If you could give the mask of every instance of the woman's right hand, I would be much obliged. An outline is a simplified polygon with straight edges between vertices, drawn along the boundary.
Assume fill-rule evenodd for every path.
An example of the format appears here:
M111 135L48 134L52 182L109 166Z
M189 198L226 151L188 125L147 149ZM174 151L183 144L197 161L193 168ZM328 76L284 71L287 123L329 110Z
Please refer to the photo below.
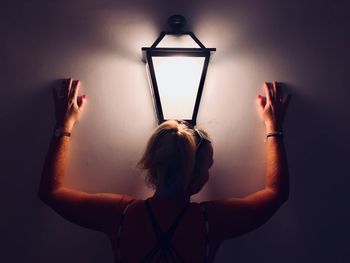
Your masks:
M58 126L66 128L70 131L73 128L74 124L79 118L83 110L87 100L87 96L85 95L79 96L80 80L74 80L71 78L63 79L61 88L58 92L55 88L53 91L54 101L55 102L56 120Z
M281 84L275 81L274 83L264 82L263 87L265 92L265 96L258 95L258 105L260 116L262 120L265 124L267 132L271 132L282 131L283 122L288 105L292 95L288 94L285 98L283 95Z

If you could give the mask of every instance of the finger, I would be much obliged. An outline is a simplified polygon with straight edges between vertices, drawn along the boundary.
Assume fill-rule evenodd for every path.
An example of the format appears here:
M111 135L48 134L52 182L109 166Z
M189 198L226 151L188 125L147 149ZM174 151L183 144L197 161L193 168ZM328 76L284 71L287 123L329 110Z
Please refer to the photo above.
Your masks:
M72 88L73 79L71 78L70 77L67 81L67 84L65 85L64 96L67 98L69 98L71 88Z
M270 97L271 101L275 99L275 95L274 90L273 83L269 82L267 82L267 85L270 93Z
M83 110L86 104L87 98L87 96L85 95L81 95L83 96L79 96L77 99L79 100L77 100L78 102L78 106L81 111Z
M62 97L68 98L69 96L70 90L72 86L73 79L71 78L67 78L69 79L65 79L62 83L61 94Z
M266 83L265 81L263 86L265 91L266 99L266 103L270 103L272 100L271 83L267 82Z
M77 82L78 81L74 80L73 79L71 87L69 91L69 98L73 99L74 95L74 92L76 88Z
M260 109L264 109L264 108L266 104L266 98L260 95L258 95L258 105Z
M274 88L275 100L278 102L283 102L281 101L282 99L282 91L281 84L276 81L274 81L274 86L273 84Z
M77 102L78 94L79 94L80 82L81 81L77 80L75 82L74 80L72 87L70 97L74 100L72 101Z

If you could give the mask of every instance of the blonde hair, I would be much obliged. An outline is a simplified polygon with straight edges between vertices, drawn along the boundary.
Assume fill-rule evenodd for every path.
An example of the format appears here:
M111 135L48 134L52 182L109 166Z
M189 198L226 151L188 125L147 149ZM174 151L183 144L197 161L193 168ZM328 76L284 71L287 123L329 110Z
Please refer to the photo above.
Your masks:
M146 177L146 181L148 185L158 190L166 192L170 192L174 190L181 190L186 191L193 172L195 162L196 150L196 137L193 130L186 125L172 120L163 123L158 126L151 137L148 142L143 156L138 163L138 167L147 171Z

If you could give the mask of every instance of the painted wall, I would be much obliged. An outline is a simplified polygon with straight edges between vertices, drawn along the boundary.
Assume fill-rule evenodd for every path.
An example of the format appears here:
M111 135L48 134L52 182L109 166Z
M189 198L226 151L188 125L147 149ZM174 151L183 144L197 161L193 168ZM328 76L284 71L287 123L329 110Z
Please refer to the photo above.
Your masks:
M0 4L0 64L1 96L0 100L1 138L1 214L0 218L1 262L112 262L112 253L107 239L99 233L86 230L65 221L38 200L37 193L41 170L54 125L54 116L51 90L61 78L71 76L82 80L82 91L88 95L88 103L83 116L73 132L66 184L85 191L128 193L143 199L152 192L144 186L142 176L135 166L156 123L145 67L141 60L141 46L150 46L163 28L169 15L180 13L187 17L190 27L206 46L218 48L210 65L197 123L210 133L214 141L215 162L208 185L194 200L202 200L244 195L260 189L263 185L265 155L263 126L257 115L255 103L262 82L276 80L285 82L293 96L285 126L285 140L289 158L291 178L291 198L266 225L248 235L225 242L218 253L216 262L349 262L349 225L350 215L348 202L350 141L349 106L350 32L349 1L170 1L77 1L15 1L3 0Z

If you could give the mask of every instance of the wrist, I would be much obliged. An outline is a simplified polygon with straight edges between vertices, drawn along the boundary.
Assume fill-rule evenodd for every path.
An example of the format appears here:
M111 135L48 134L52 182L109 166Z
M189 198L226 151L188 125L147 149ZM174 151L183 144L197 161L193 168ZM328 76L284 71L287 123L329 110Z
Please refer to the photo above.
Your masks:
M283 132L283 130L282 125L275 123L265 123L266 131L267 133L282 132Z
M65 121L63 122L57 122L55 125L55 129L59 129L65 132L71 132L73 128L74 124L74 122L69 121Z
M266 134L265 141L266 143L268 139L271 138L279 139L279 140L283 139L283 132L281 131L276 131L272 132L267 132Z

